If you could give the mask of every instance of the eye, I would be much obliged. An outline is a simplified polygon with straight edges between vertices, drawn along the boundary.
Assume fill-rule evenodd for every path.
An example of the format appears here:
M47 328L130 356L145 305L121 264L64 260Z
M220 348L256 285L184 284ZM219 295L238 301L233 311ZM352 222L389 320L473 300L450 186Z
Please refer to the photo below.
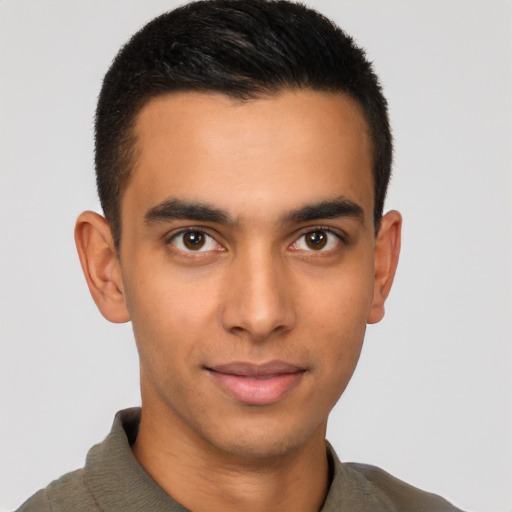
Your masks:
M328 230L324 229L316 229L316 230L308 232L299 237L291 246L293 250L310 251L317 251L315 252L327 251L336 248L340 243L340 237Z
M203 231L195 229L197 230L189 230L183 231L173 236L170 241L171 244L178 249L185 252L205 252L209 251L222 250L222 248L216 241L216 240Z

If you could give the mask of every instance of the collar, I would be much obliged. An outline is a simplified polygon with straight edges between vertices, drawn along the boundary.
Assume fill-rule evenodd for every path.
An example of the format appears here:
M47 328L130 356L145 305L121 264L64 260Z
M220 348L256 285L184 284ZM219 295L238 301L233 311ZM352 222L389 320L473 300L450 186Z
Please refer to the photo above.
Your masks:
M85 479L101 510L115 510L132 511L151 510L151 512L190 512L178 503L161 488L140 465L132 453L130 445L135 441L140 423L141 408L133 408L121 411L116 414L111 431L105 441L91 448L87 456L85 468Z
M133 511L150 510L154 512L190 512L162 489L141 466L132 453L131 446L137 437L141 413L141 408L130 408L116 413L111 432L103 442L91 448L87 456L85 468L85 480L101 510L114 510ZM377 504L369 493L364 491L366 486L360 475L352 469L350 465L341 463L331 445L327 443L327 452L332 478L330 488L320 512L338 512L342 510L366 510L365 505L372 507Z

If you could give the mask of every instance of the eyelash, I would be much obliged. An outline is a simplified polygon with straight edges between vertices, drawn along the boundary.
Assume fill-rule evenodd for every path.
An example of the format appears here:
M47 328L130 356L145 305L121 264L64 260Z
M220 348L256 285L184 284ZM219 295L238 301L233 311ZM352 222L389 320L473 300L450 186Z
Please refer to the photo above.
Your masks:
M170 244L174 246L176 250L187 255L192 255L201 253L210 252L211 250L204 251L198 250L186 250L185 248L181 248L177 247L174 241L187 234L195 233L214 241L216 245L222 247L220 243L211 235L204 229L199 227L189 227L176 233L174 233L165 240L166 244ZM225 249L223 248L218 251L222 253ZM186 244L182 239L181 244L182 245ZM202 250L202 246L198 248ZM204 242L208 244L208 241Z
M308 235L316 233L324 233L329 236L333 236L337 239L338 243L336 247L325 250L324 251L322 246L319 250L310 249L312 250L294 248L293 251L301 251L315 253L322 253L329 252L336 248L340 244L347 244L347 234L332 230L332 228L323 226L312 226L299 234L289 246L290 247L297 244L300 240ZM221 247L220 252L226 251L225 250L222 245L217 241L215 237L211 235L204 229L200 227L189 227L173 234L165 239L165 243L168 244L173 245L176 250L183 254L191 255L210 252L214 249L207 250L189 250L177 247L174 241L187 234L196 233L214 241L217 246ZM184 245L183 239L180 245ZM328 244L329 240L325 243ZM202 249L202 246L198 248Z
M329 236L333 236L337 241L336 246L325 250L318 250L310 249L312 250L302 249L294 249L297 251L301 251L308 252L313 254L317 253L327 253L332 251L336 249L339 245L343 244L347 245L347 236L345 233L333 230L331 227L321 226L312 226L314 227L309 227L300 234L294 241L291 245L295 245L302 239L309 235L316 233L323 233ZM326 243L329 243L328 239Z

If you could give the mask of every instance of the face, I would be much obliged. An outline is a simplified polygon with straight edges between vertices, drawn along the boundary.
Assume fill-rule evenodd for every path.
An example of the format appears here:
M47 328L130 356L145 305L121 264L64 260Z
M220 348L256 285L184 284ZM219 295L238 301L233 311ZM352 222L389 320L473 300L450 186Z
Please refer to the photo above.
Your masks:
M173 436L198 442L234 456L258 457L282 454L316 437L323 439L328 415L345 388L355 368L360 353L367 321L376 321L374 307L375 244L370 142L367 127L357 104L345 96L302 90L241 102L217 94L179 93L151 100L141 111L135 127L138 154L131 180L121 201L122 232L120 250L122 293L132 322L140 358L144 421L172 428Z

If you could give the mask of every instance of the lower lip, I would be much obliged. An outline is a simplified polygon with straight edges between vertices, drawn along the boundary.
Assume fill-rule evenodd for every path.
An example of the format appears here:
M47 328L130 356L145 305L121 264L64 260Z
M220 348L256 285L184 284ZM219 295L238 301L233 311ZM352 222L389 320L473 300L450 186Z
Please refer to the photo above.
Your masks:
M298 385L304 375L304 371L260 377L234 375L213 371L209 371L212 376L220 386L222 390L239 402L250 405L268 405L277 402Z

